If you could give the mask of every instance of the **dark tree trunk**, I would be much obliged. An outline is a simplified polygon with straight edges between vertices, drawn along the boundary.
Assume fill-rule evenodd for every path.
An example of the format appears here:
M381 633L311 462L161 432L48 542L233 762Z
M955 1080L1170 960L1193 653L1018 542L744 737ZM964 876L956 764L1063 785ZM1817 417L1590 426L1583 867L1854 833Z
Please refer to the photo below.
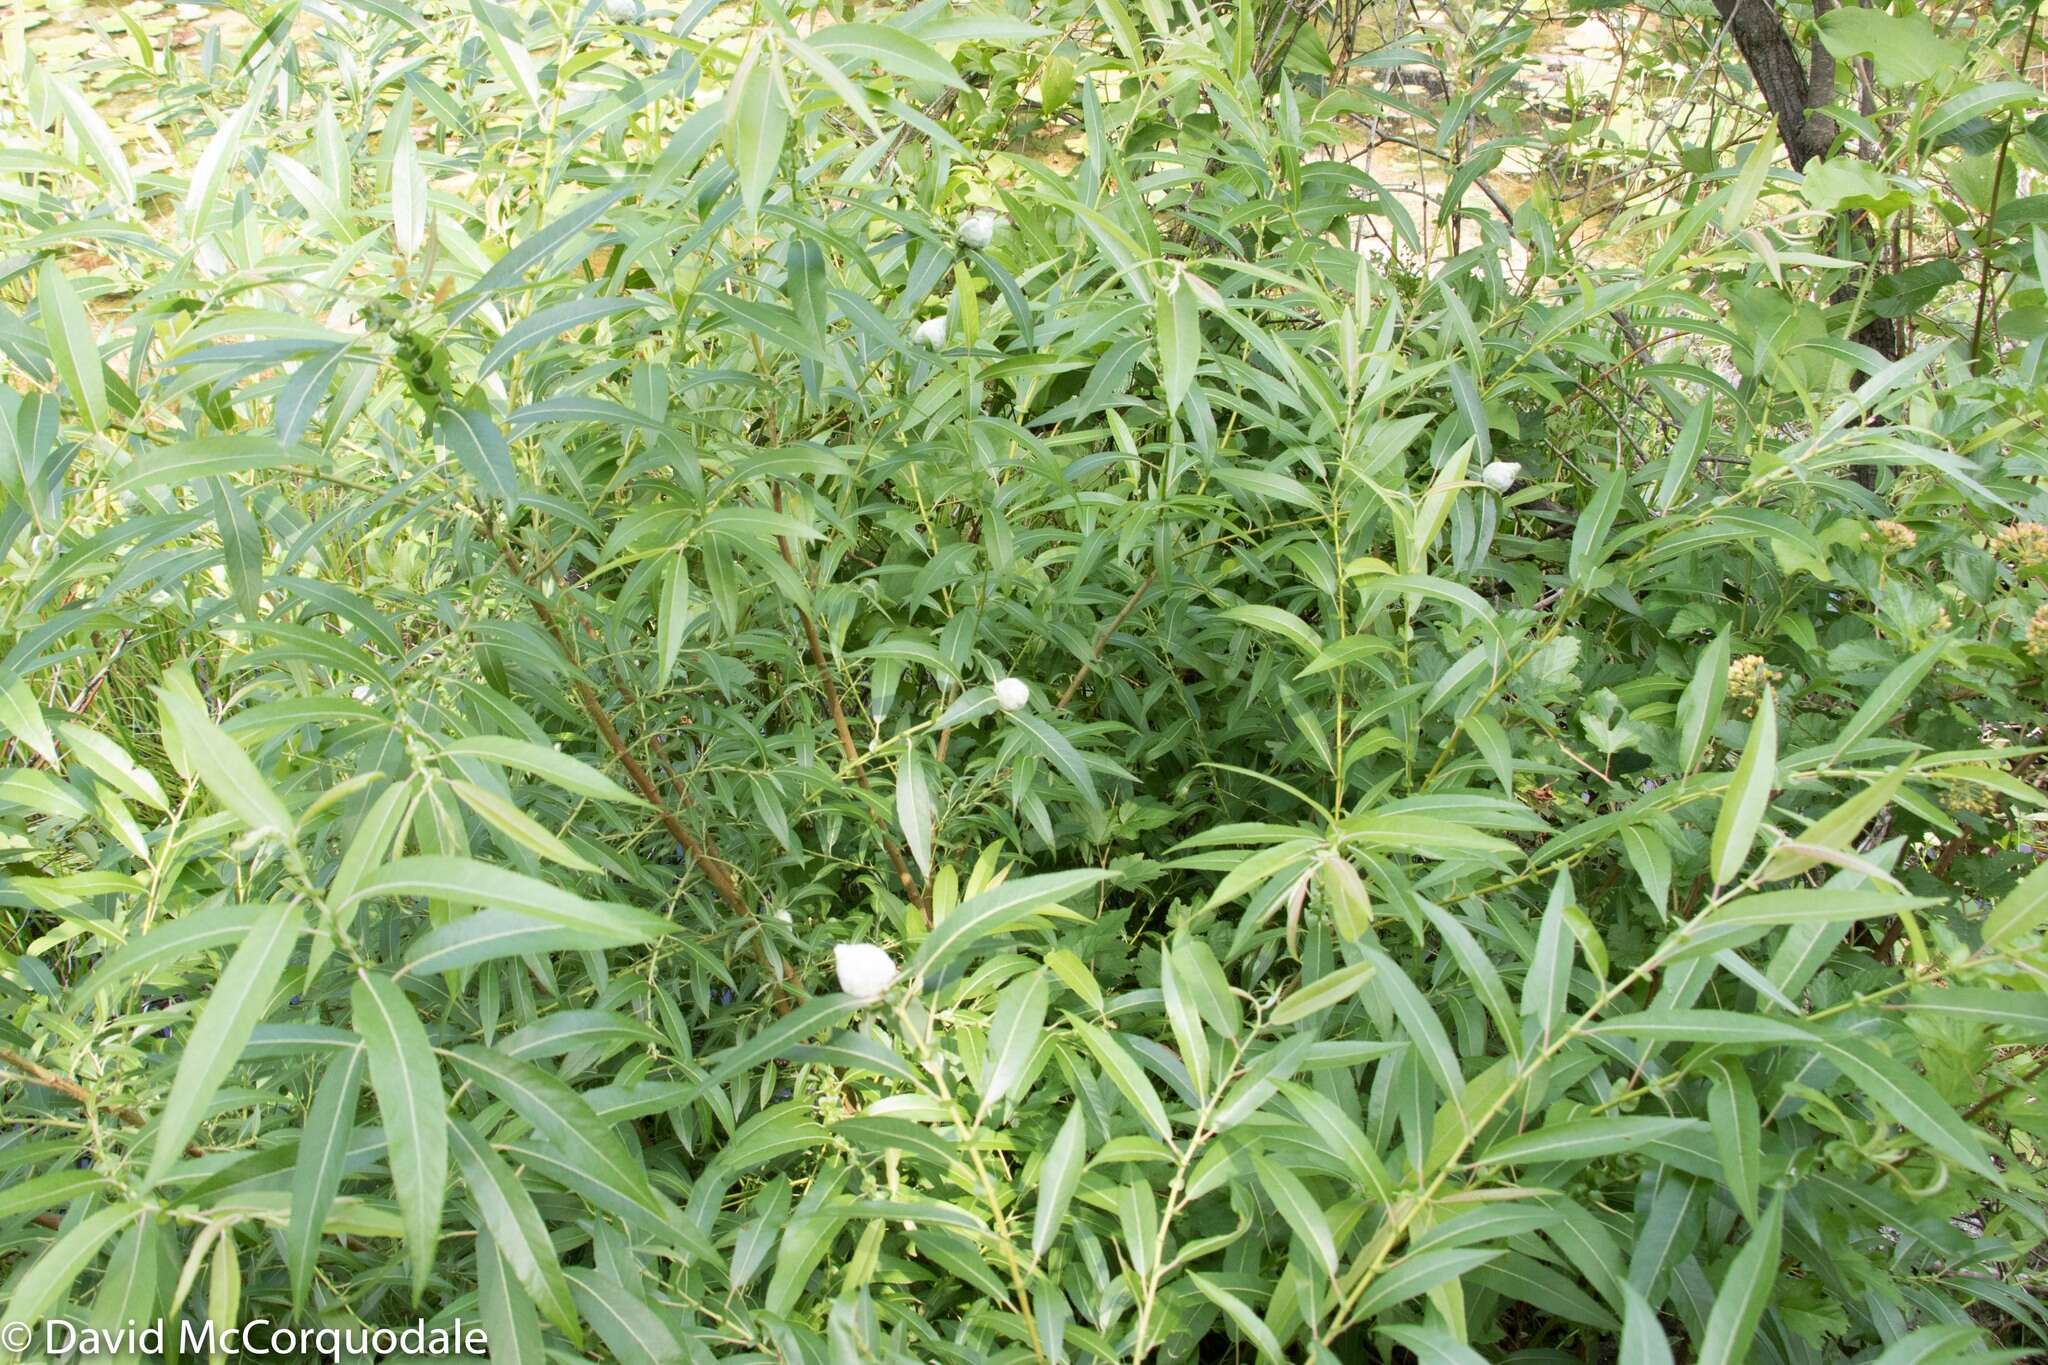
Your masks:
M1794 170L1802 169L1807 162L1825 154L1835 134L1835 121L1816 112L1831 102L1834 94L1834 60L1816 38L1804 59L1783 26L1774 0L1714 0L1715 8L1728 27L1743 58L1773 114ZM1818 0L1816 14L1831 6Z
M1809 162L1826 154L1836 134L1836 121L1820 112L1835 99L1834 59L1816 36L1804 58L1782 23L1776 0L1714 0L1715 8L1725 22L1776 123L1793 169L1802 170ZM1890 318L1871 317L1861 323L1854 338L1889 359L1897 359L1902 349L1900 330ZM1852 214L1848 227L1854 238L1873 254L1881 250L1866 214ZM1855 286L1847 285L1834 301L1845 302L1856 294ZM1826 0L1815 0L1816 17L1834 7Z

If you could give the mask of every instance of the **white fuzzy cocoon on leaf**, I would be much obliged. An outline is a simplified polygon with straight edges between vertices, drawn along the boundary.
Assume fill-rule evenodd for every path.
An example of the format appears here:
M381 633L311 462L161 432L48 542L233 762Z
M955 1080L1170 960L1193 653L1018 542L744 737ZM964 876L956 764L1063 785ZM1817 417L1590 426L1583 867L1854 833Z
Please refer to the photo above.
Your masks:
M1513 488L1522 471L1522 464L1510 461L1492 461L1481 470L1480 481L1499 494L1505 494Z
M1006 712L1016 712L1028 705L1031 694L1029 685L1022 680L1014 677L1006 677L996 681L993 687L994 698L999 708Z
M935 317L919 324L913 331L912 335L915 342L934 349L944 346L947 342L948 334L946 319L942 317Z
M886 951L871 943L838 944L834 949L835 963L840 988L846 994L864 1002L880 999L897 977L897 966Z
M992 242L1000 220L994 212L987 210L979 210L961 219L957 229L958 242L967 247L978 250L987 248Z

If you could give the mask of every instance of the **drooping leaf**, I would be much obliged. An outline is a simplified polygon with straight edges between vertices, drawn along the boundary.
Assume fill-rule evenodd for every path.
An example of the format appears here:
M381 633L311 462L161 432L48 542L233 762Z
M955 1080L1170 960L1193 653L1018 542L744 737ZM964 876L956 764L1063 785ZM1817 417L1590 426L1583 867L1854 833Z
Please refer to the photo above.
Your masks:
M431 1276L441 1232L448 1171L447 1104L434 1054L420 1019L401 989L387 977L364 974L353 984L351 1019L364 1042L370 1081L383 1121L404 1226L414 1300L419 1301Z

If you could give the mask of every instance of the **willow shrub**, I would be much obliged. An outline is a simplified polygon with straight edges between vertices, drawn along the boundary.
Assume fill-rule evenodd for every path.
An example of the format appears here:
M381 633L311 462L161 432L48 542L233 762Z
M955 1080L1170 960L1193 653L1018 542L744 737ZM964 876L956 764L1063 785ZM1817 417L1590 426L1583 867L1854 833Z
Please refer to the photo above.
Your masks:
M266 10L236 42L157 47L140 21L77 62L29 61L9 95L0 440L5 559L0 998L0 1320L344 1326L482 1322L494 1361L1376 1359L1927 1360L2036 1346L2048 872L2036 870L2048 608L2035 261L2015 236L1978 360L1963 271L1919 297L1914 346L1896 363L1851 339L1863 302L1784 172L1703 169L1628 248L1580 258L1534 214L1464 213L1459 255L1428 259L1409 209L1323 149L1393 103L1331 73L1318 31L1276 47L1273 12L1078 5L803 15L365 3ZM1907 98L1999 115L1969 84L2001 60L1991 42ZM883 950L902 973L877 1000L840 992L835 947ZM1032 125L1075 140L1067 170L1019 151ZM1392 234L1394 260L1353 250L1361 223Z

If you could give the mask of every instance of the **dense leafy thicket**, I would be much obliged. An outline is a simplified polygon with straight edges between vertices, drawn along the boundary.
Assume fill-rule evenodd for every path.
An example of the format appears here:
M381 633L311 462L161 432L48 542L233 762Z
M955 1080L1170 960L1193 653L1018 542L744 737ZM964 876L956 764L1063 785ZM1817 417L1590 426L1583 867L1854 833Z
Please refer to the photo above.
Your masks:
M486 1325L492 1359L879 1361L1945 1359L2038 1349L2048 872L2038 869L2048 598L2047 247L2026 12L1762 11L1811 68L1784 106L1758 30L1731 41L1707 5L1601 13L1628 37L1609 90L1532 84L1558 32L1522 12L1060 1L854 10L295 0L216 12L15 16L0 97L0 729L0 1321Z

